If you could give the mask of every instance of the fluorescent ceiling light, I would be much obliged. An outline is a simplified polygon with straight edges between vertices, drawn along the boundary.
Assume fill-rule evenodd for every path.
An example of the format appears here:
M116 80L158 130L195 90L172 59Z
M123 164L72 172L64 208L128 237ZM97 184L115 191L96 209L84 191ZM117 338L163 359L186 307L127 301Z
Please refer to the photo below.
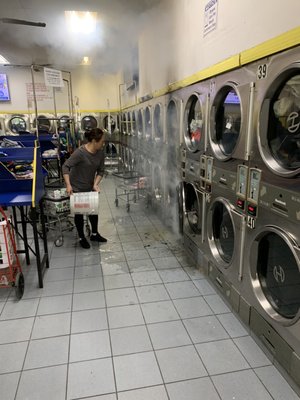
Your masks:
M1 55L0 56L0 64L10 64L10 63L6 58Z
M91 60L88 56L84 56L81 62L81 65L91 65Z
M65 11L65 15L67 23L68 26L71 32L76 33L90 34L96 30L97 12L81 11Z

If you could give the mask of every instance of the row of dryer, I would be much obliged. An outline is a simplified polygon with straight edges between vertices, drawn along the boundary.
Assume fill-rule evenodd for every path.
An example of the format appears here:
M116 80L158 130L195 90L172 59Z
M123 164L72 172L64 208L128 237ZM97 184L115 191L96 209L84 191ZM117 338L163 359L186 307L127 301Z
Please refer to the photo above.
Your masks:
M119 138L125 146L132 147L136 155L152 165L152 191L155 196L159 173L165 177L160 180L165 201L160 206L168 212L168 192L172 192L175 199L178 226L182 225L186 245L200 266L206 267L211 278L224 292L243 319L264 342L278 361L284 366L295 380L300 383L300 117L300 49L297 47L177 91L163 98L150 100L131 111L136 125L131 135L125 134ZM134 142L130 142L130 136L139 138ZM172 188L167 189L168 182Z
M116 132L118 119L114 116L103 113L90 113L88 114L80 115L77 122L66 114L60 114L56 117L51 114L38 114L38 128L39 132L54 133L58 128L65 129L69 128L73 120L77 127L83 131L98 127L104 128L108 132ZM36 128L36 118L31 118L27 115L23 114L13 114L0 117L0 130L1 134L11 134L15 135L23 132L30 131Z

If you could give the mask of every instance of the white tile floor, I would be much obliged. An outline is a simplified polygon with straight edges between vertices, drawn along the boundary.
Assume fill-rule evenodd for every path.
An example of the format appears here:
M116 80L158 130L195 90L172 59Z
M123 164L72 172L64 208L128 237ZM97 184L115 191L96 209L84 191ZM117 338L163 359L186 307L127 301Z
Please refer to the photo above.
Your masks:
M43 289L37 288L37 275L33 262L26 275L26 290L22 301L16 302L13 293L6 289L0 290L0 400L63 400L67 399L114 400L270 400L294 400L299 398L242 324L205 277L195 268L185 254L181 243L141 201L126 212L124 203L117 209L114 204L114 180L109 176L102 184L100 233L109 239L107 244L99 246L94 244L90 250L83 250L75 244L75 232L65 232L65 245L59 248L50 243L51 268L46 272Z

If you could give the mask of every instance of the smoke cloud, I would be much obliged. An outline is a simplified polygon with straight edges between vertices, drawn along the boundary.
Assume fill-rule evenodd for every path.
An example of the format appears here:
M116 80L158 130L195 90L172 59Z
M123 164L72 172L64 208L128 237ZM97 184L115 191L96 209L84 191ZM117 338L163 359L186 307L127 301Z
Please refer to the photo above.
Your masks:
M51 64L55 67L66 69L79 65L84 55L92 58L92 68L99 73L115 73L122 67L132 64L131 56L133 48L136 46L139 33L142 28L148 14L161 0L103 0L99 1L91 0L84 1L78 0L53 0L48 2L39 0L18 0L18 8L11 8L17 5L9 0L1 0L0 9L1 17L23 19L36 22L43 22L47 24L46 28L41 28L0 23L0 32L1 38L0 51L12 64ZM89 11L98 12L97 32L89 35L81 34L71 34L67 29L64 17L65 10Z

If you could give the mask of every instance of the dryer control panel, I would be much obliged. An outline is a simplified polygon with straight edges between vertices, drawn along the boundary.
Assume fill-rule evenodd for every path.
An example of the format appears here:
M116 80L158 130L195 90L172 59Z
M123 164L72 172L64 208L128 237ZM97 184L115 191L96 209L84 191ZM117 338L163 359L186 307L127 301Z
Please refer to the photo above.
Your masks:
M202 155L200 161L200 183L201 189L202 189L209 193L211 192L211 188L213 169L213 158L205 155Z
M236 191L237 199L236 203L237 207L243 210L245 210L245 205L247 194L248 174L248 167L245 165L238 165L237 170L237 184Z
M260 170L256 168L250 168L249 173L249 183L247 197L247 215L248 213L247 224L252 230L255 226L255 219L257 218L258 210L259 193L261 178L261 170Z

